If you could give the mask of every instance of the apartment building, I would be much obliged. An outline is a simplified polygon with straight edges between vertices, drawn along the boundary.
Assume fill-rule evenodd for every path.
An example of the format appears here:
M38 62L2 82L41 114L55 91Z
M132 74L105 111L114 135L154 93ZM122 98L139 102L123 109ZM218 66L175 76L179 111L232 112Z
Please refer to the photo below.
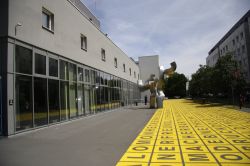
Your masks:
M237 61L241 72L247 81L250 82L250 30L250 9L232 28L228 31L216 45L209 51L208 56L206 59L206 64L211 67L215 65L219 57L223 56L229 53L232 55L233 59Z

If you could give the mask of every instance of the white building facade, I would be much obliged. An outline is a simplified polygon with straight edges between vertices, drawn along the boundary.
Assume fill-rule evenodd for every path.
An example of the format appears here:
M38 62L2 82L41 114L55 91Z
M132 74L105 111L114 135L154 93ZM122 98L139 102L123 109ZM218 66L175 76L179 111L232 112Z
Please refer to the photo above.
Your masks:
M98 112L116 108L133 103L136 99L141 98L137 84L139 77L139 66L132 60L103 33L100 29L100 21L78 0L4 0L0 2L0 16L1 20L0 35L0 74L1 78L0 85L1 94L0 107L0 135L9 135L70 120Z

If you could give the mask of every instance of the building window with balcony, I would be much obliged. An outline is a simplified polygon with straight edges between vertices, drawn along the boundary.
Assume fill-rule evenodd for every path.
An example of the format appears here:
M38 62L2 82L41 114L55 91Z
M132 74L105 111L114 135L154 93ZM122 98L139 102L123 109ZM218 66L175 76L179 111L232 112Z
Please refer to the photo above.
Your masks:
M42 8L42 26L43 28L52 32L54 31L54 14L46 9L44 8Z
M132 75L131 70L131 68L129 68L130 76Z
M134 70L134 78L136 78L136 72Z
M104 49L101 49L101 57L102 61L106 61L106 54Z
M81 40L81 49L82 49L86 51L87 51L87 37L81 34L80 38Z
M117 58L114 58L114 65L116 69L117 67Z

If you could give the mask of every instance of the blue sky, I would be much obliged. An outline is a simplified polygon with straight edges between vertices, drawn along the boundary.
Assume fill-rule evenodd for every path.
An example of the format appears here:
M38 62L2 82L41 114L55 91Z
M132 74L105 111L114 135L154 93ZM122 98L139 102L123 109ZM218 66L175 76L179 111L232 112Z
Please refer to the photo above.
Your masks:
M176 61L177 65L177 72L182 73L189 77L193 73L199 68L199 64L204 64L209 51L223 36L227 32L250 8L250 0L81 0L97 17L101 22L101 30L109 36L128 56L133 57L136 61L140 56L155 55L160 55L160 65L168 68L171 61Z

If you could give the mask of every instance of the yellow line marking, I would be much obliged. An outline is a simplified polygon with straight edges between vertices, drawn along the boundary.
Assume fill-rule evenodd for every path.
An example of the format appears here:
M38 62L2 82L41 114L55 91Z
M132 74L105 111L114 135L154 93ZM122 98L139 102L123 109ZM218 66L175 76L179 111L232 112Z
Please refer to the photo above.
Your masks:
M241 166L246 165L250 165L250 114L245 112L240 112L229 106L211 106L208 104L201 105L188 100L168 100L164 102L164 109L158 109L141 132L133 142L117 164L117 166L170 166L174 165L199 166L230 165L237 165Z

